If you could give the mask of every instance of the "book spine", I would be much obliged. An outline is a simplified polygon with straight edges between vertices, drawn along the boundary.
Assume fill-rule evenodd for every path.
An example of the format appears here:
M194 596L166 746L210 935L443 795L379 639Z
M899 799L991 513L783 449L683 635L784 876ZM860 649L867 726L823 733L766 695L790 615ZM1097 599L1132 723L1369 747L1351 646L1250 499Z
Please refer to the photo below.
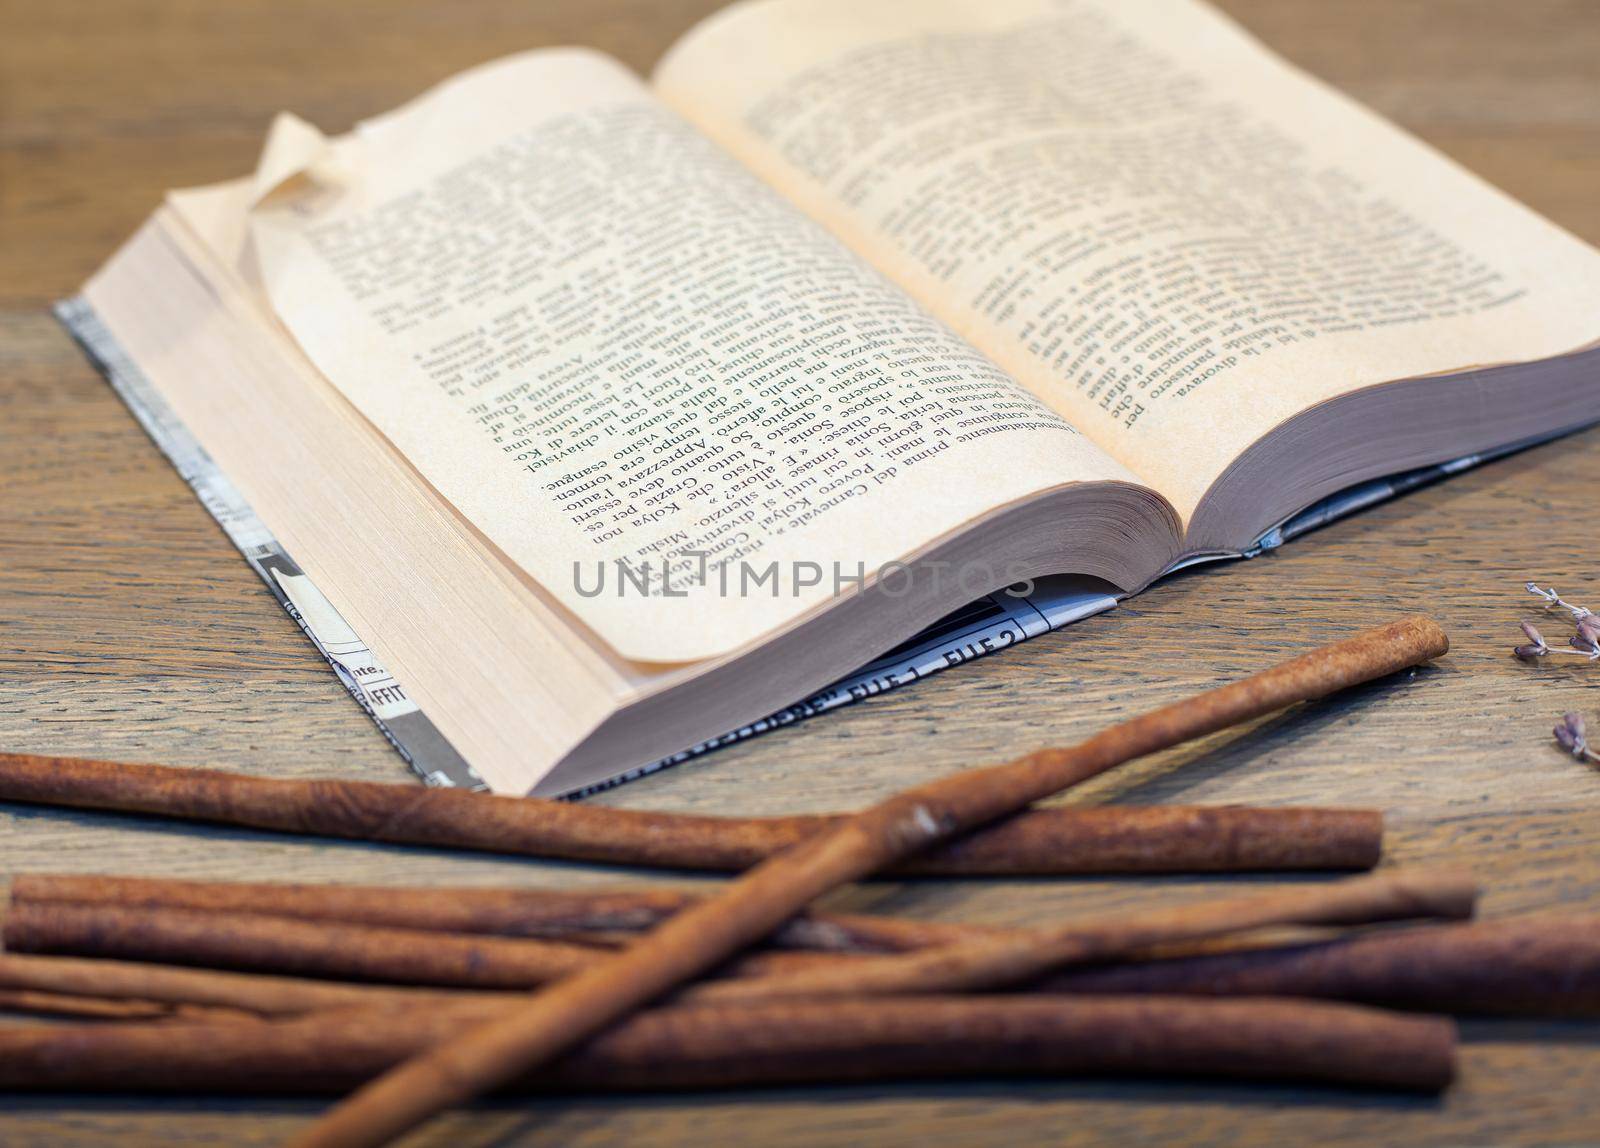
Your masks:
M240 493L120 346L86 301L78 297L57 303L55 314L278 601L336 673L341 683L413 770L429 785L483 789L485 784L347 622L304 573Z

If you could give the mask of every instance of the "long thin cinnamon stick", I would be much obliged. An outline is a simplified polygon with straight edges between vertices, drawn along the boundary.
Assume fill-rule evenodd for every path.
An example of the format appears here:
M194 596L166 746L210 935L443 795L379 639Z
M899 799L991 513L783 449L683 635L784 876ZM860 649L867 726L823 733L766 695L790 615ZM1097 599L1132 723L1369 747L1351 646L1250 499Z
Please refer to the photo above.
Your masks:
M646 1013L599 1037L556 1066L506 1079L519 1088L609 1090L708 1088L955 1076L1125 1074L1149 1073L1324 1082L1430 1091L1445 1087L1454 1073L1454 1032L1451 1022L1323 1003L1092 998L1045 1000L989 997L981 999L909 998L888 1002L811 1002L731 1008L669 1008ZM248 1025L134 1025L0 1028L0 1089L321 1094L347 1089L449 1036L462 1022L493 1015L493 1005L441 1011L358 1012Z
M605 950L548 940L456 934L254 915L167 909L129 909L111 905L27 901L12 906L4 917L4 946L10 952L114 958L328 978L487 989L531 988L576 973L611 954ZM818 953L754 953L728 965L725 975L748 976L807 973L822 964L878 958Z
M89 999L121 1000L166 1006L189 1006L255 1014L262 1017L285 1017L330 1010L447 1007L476 1000L503 1005L505 994L460 990L346 983L115 960L0 953L0 990Z
M155 815L297 833L629 865L719 871L741 871L841 821L839 816L728 818L638 811L416 786L353 781L277 779L218 771L0 752L0 800ZM907 865L904 871L923 874L1052 875L1095 872L1175 872L1366 868L1376 863L1381 845L1381 815L1369 810L1259 809L1232 807L1129 807L1029 810Z
M1341 938L1313 944L1250 950L1171 960L1146 961L1064 971L1030 986L1045 993L1145 993L1230 996L1277 995L1336 999L1463 1015L1505 1015L1579 1018L1600 1016L1600 917L1540 916L1465 924L1429 926Z
M0 988L0 1011L51 1017L69 1017L80 1020L123 1021L166 1021L182 1017L196 1021L219 1018L207 1015L207 1010L140 999L81 996L29 989Z
M1310 888L1298 888L1188 904L1165 909L1139 910L1042 929L1006 931L891 956L844 962L743 982L706 983L689 990L694 1000L734 1001L940 993L985 990L1018 984L1062 966L1116 958L1152 945L1198 939L1274 925L1346 925L1425 917L1462 918L1471 916L1479 893L1476 882L1464 872L1419 870L1382 872ZM1272 988L1261 995L1297 995Z
M992 821L1133 758L1426 661L1449 649L1445 633L1428 618L1412 617L1348 638L1244 679L1116 725L1071 748L1038 751L1007 765L972 771L914 788L828 828L730 882L720 894L673 917L636 944L539 993L498 1019L449 1039L359 1090L294 1141L301 1148L362 1148L386 1143L437 1112L515 1079L761 938L822 894L962 832Z
M559 939L603 933L632 933L647 930L704 896L687 890L655 889L579 891L503 888L411 887L218 882L94 875L18 874L11 883L13 905L37 903L105 904L124 908L169 908L211 912L246 913L458 933ZM896 952L991 932L981 926L852 914L807 913L785 924L772 939L775 944L793 948L842 952Z
M601 956L592 949L541 940L476 936L208 910L204 905L235 903L226 884L183 885L123 878L19 881L2 933L10 952L117 958L403 984L505 989L533 987L580 970ZM998 987L1040 975L1051 968L1129 953L1153 945L1281 924L1362 924L1408 917L1470 916L1477 886L1463 873L1391 871L1307 889L1293 889L1156 910L1134 910L1109 918L1043 929L978 931L939 938L914 953L868 960L753 954L732 963L723 973L753 980L702 985L692 990L697 999L738 1000L946 992ZM40 893L92 894L96 899L77 902L39 900ZM274 907L295 907L295 901L262 898ZM166 909L166 900L186 902L194 908ZM283 891L271 886L246 886L272 894Z
M1299 995L1461 1015L1600 1017L1600 916L1534 916L1492 921L1388 930L1331 941L1303 942L1168 960L1139 960L1068 970L1026 984L1029 994L1162 993L1224 996ZM335 982L110 960L0 953L0 988L180 1005L192 1004L279 1018L331 1010L445 1008L480 1000L500 1008L519 999L509 993Z

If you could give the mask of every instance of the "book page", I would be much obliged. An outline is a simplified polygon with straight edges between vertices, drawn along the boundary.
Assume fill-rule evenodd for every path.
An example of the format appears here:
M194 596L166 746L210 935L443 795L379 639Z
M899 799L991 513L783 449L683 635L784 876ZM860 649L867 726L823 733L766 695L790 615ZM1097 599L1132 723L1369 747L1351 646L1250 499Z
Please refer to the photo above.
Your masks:
M621 65L587 51L567 50L522 55L473 71L337 142L288 117L279 122L257 172L250 235L270 306L315 365L481 533L624 657L646 662L686 662L735 650L870 582L887 568L996 509L1068 483L1134 478L950 330L661 104Z
M753 0L709 18L662 61L654 82L664 98L867 257L1188 516L1231 460L1286 418L1330 398L1385 381L1567 353L1600 337L1600 255L1352 102L1281 62L1209 7L1186 0Z

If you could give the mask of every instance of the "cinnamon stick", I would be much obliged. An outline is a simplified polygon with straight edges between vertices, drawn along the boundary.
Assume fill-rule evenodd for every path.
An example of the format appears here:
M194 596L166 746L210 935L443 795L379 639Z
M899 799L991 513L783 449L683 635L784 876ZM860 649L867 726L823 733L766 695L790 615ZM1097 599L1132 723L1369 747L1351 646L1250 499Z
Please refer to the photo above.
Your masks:
M243 914L164 909L129 909L107 904L79 904L29 901L11 906L2 925L4 945L9 952L114 958L337 979L488 989L527 989L573 974L612 955L605 950L547 940L466 935ZM808 972L825 962L874 959L815 953L760 953L732 962L722 971L729 976L752 976Z
M12 905L39 903L105 904L125 908L169 908L208 912L246 913L447 932L593 941L601 934L630 934L645 931L704 897L691 891L664 889L577 891L506 888L413 887L222 882L93 875L18 874L11 882ZM981 926L864 915L806 913L786 923L771 939L774 944L791 948L840 952L897 952L991 932Z
M1158 994L1230 996L1303 996L1470 1016L1600 1017L1600 916L1537 916L1467 924L1413 927L1308 943L1304 940L1182 958L1132 961L1073 969L1028 982L1023 988L1033 994ZM345 983L110 960L0 953L0 988L214 1008L278 1018L332 1010L446 1008L474 1000L502 1008L518 999L512 993Z
M605 1033L556 1065L507 1077L505 1084L542 1091L725 1088L784 1084L997 1075L1174 1074L1250 1079L1313 1081L1427 1091L1445 1087L1454 1073L1454 1031L1451 1022L1324 1003L1093 998L1048 1000L990 997L977 1000L941 998L662 1009L643 1014ZM0 1088L11 1090L320 1094L345 1090L448 1037L463 1022L493 1016L494 1007L346 1013L248 1025L134 1025L0 1028Z
M497 1088L563 1052L761 938L822 894L967 830L1007 815L1133 758L1426 661L1449 649L1443 630L1426 617L1411 617L1352 637L1246 678L1119 724L1069 748L1042 750L1006 765L971 771L914 788L828 828L730 882L721 893L672 917L636 944L539 993L491 1022L466 1030L366 1085L293 1141L302 1148L362 1148L386 1143L438 1111Z
M34 992L83 999L121 1000L152 1005L202 1008L267 1017L281 1017L333 1010L454 1006L469 1001L504 1002L504 994L368 984L354 984L116 960L0 953L0 988L12 992Z
M218 771L0 752L0 800L164 816L296 833L628 865L718 871L742 871L841 821L841 816L731 818L639 811L409 785L351 781L277 779ZM1377 862L1381 844L1381 816L1374 811L1213 807L1094 807L1027 811L906 866L904 871L921 874L1051 875L1097 872L1161 872L1368 868Z
M1006 931L891 956L845 962L750 981L701 984L690 991L695 1000L733 1001L939 993L985 990L1018 984L1065 965L1108 960L1158 944L1200 939L1275 925L1352 925L1423 917L1462 918L1472 915L1478 895L1477 883L1464 872L1423 870L1382 872L1316 887L1274 891L1158 909L1142 909L1043 929ZM1264 989L1260 995L1300 995L1277 986Z
M493 937L210 910L207 906L250 901L226 883L193 883L93 877L17 881L2 934L10 952L129 959L332 978L491 989L530 988L578 971L604 956L594 949L538 939ZM1023 980L1059 966L1125 954L1153 945L1281 924L1361 924L1407 917L1458 917L1471 915L1477 887L1465 874L1391 871L1310 889L1292 889L1167 909L1135 910L1107 919L1035 930L976 930L924 937L935 944L894 958L842 959L838 955L756 953L724 966L723 975L758 979L750 984L719 983L694 990L708 999L759 999L943 992L990 988ZM240 886L268 907L334 909L341 898L300 900L295 894L306 887ZM38 899L53 892L94 898L75 902ZM870 916L861 929L883 928ZM195 907L165 908L169 900Z
M69 1017L80 1020L121 1021L165 1021L179 1019L194 1021L223 1020L225 1011L132 998L81 996L28 989L0 988L0 1010L49 1017ZM256 1019L246 1012L226 1014L229 1019Z
M1222 996L1278 995L1335 999L1454 1014L1571 1018L1600 1017L1600 917L1539 916L1494 921L1421 927L1340 938L1317 943L1068 970L1031 986L1044 993L1141 993Z

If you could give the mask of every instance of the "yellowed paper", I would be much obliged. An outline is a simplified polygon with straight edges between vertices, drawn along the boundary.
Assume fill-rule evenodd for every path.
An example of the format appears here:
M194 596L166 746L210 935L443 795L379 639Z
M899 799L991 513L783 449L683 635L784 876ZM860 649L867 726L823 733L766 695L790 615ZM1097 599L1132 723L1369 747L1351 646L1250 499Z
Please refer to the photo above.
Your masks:
M326 141L289 119L270 142L249 223L255 258L270 305L314 363L470 523L625 657L654 663L697 660L751 643L990 511L1069 482L1133 477L891 284L655 100L621 66L589 52L561 50L512 58L468 73L345 139Z
M754 0L716 14L671 52L654 77L661 96L823 222L1189 516L1224 467L1277 424L1321 401L1384 381L1567 353L1599 337L1600 255L1332 90L1288 67L1203 4L1181 0ZM1472 381L1462 380L1462 402L1473 402Z

